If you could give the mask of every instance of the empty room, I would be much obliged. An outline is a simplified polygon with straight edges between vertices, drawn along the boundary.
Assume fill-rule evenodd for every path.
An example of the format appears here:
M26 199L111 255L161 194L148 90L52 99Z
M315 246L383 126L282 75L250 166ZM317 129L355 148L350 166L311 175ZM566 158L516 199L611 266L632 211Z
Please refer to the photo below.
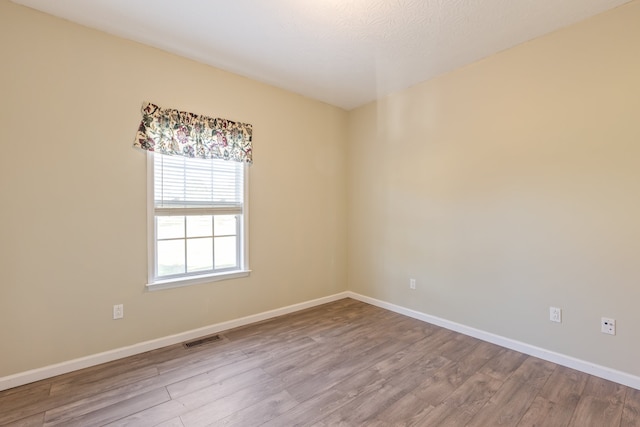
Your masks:
M640 0L398 0L222 0L218 1L0 0L0 426L568 426L621 427L640 425Z

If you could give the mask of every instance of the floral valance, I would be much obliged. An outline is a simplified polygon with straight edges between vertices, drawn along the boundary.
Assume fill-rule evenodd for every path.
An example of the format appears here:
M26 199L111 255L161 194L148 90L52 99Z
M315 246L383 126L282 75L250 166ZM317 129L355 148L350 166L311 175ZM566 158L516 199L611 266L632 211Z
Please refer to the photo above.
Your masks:
M142 106L142 118L133 147L164 154L177 155L187 157L212 158L252 163L252 125L241 123L219 118L213 118L173 109L165 109L148 102Z

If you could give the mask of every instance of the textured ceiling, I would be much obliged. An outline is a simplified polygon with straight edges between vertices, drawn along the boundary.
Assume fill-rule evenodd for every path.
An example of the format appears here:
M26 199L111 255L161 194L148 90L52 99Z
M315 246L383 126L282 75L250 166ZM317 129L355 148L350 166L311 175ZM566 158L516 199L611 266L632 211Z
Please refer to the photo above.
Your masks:
M18 3L97 29L146 44L347 109L352 108L516 45L577 22L625 3L630 0L208 0L12 0Z

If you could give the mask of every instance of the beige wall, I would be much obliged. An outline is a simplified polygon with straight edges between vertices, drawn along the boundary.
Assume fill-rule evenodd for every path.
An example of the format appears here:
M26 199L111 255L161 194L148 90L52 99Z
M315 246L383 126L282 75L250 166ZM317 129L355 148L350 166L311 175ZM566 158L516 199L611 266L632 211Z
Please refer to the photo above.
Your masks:
M349 199L349 290L548 349L640 376L640 370L640 93L640 2L634 2L574 26L491 57L351 112L348 161ZM600 316L616 318L619 333L614 337L599 332ZM563 324L549 323L548 306L563 308ZM409 277L417 278L417 291L408 290Z
M0 0L0 377L336 293L346 290L346 209L345 168L347 115L345 111L150 48L92 30ZM143 290L146 282L146 155L132 148L143 100L191 111L251 123L254 127L254 164L250 170L250 255L252 272L251 277L150 293ZM124 303L126 317L121 321L111 321L112 304Z

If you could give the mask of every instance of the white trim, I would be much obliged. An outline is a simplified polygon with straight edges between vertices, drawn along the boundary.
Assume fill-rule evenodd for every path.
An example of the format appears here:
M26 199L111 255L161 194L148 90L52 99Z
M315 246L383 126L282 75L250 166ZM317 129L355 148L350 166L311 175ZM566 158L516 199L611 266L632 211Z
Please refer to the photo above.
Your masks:
M554 363L640 390L640 377L624 372L555 352L468 326L383 301L352 292L347 290L347 296L354 299L438 326L491 343Z
M244 186L243 201L243 212L241 228L241 239L243 240L240 263L243 269L250 272L249 257L249 182L249 164L245 163L243 169L244 174L243 181Z
M3 377L0 377L0 391L48 378L130 356L197 338L280 316L316 306L346 298L350 295L345 292L340 293L288 306L224 322L219 323L164 337L79 358L64 362Z
M251 271L249 270L240 270L238 271L224 272L198 276L184 276L176 278L157 281L155 282L146 284L146 288L148 291L152 291L176 288L198 284L243 277L249 276Z
M155 278L155 236L154 203L154 161L153 152L147 150L147 274L147 283L152 283Z

